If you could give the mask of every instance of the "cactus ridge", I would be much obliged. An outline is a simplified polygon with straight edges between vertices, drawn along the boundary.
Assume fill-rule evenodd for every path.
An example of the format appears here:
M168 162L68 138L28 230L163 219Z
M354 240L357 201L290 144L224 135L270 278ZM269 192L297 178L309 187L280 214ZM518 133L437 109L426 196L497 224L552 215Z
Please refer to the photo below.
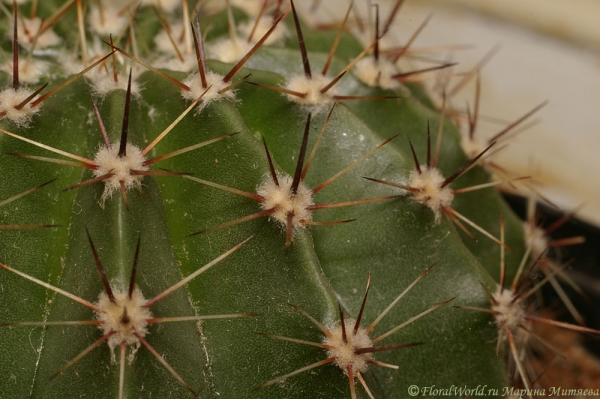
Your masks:
M263 139L267 160L269 164L270 173L257 188L256 194L235 189L192 177L187 177L191 180L250 198L259 202L262 210L247 216L220 224L191 234L196 235L216 230L260 217L267 216L273 219L286 230L286 238L285 249L289 250L293 237L293 230L303 229L307 226L328 225L333 225L351 222L355 219L326 222L319 222L312 219L312 212L316 210L349 206L396 198L396 196L389 196L337 202L324 204L314 204L312 197L321 190L342 176L392 140L388 139L374 148L346 167L312 189L310 189L304 184L304 180L321 138L332 115L335 107L332 107L325 121L318 137L306 163L305 162L310 125L311 113L308 114L297 164L293 176L283 173L277 173L266 143Z
M94 320L85 321L25 322L3 323L2 326L13 326L34 325L38 326L83 325L95 325L104 333L101 337L64 365L55 373L51 376L52 380L74 365L91 351L106 341L110 350L112 363L116 363L114 351L116 347L120 348L119 398L123 398L125 361L127 347L132 347L127 358L130 365L133 361L140 346L146 347L156 358L173 376L182 385L195 396L194 391L157 351L144 339L148 332L148 325L158 323L244 317L251 316L251 314L232 314L154 318L149 308L157 302L173 292L232 254L249 241L249 238L238 244L185 278L165 290L151 299L146 300L135 284L136 272L140 247L140 236L138 240L129 283L128 290L115 287L111 287L89 232L86 230L91 249L105 290L100 293L98 302L92 303L75 295L0 263L1 267L26 279L64 296L89 308L95 312Z
M372 23L351 4L334 30L321 30L308 2L231 1L231 6L207 2L143 1L125 5L115 1L53 0L16 3L11 13L1 2L3 51L13 51L0 72L0 148L2 214L0 268L0 397L77 397L404 398L409 387L483 385L498 390L512 381L504 360L526 349L524 335L539 317L524 312L535 305L531 293L539 288L522 269L534 252L521 223L499 196L487 170L498 172L504 181L520 185L525 178L511 176L489 160L496 139L504 140L545 104L540 104L473 151L464 147L477 131L480 84L476 86L474 113L468 112L466 137L452 123L451 97L475 76L490 55L444 94L441 108L428 96L420 80L455 78L449 62L422 69L406 69L403 64L429 17L399 49L384 44L403 1L397 0L380 28L378 6ZM518 362L518 380L527 387L533 379ZM562 268L556 264L545 277L554 284ZM599 331L546 320L553 325L594 333ZM393 333L398 344L376 345ZM465 312L445 305L455 298L458 307L479 312ZM354 38L347 30L362 26L362 34ZM358 297L365 275L369 275L364 296ZM543 250L529 268L543 263ZM106 342L111 352L92 350ZM432 264L414 280L417 269ZM374 320L367 328L360 327L362 320ZM427 154L423 165L416 154Z
M332 363L343 370L349 380L349 387L352 398L356 398L354 377L358 379L369 397L374 397L362 375L371 365L398 370L399 366L380 362L374 359L373 353L410 347L423 344L423 342L406 343L376 346L373 345L427 314L445 305L454 299L447 300L430 308L411 318L381 335L372 339L369 334L379 322L410 290L416 284L429 272L434 265L432 265L422 273L366 328L362 328L360 325L371 283L370 275L367 284L357 320L345 318L341 305L339 309L339 322L327 327L320 323L298 306L289 304L309 319L324 335L322 343L295 339L272 334L258 333L262 335L271 338L318 347L326 350L328 357L325 359L299 369L267 382L255 389L261 389L313 368Z

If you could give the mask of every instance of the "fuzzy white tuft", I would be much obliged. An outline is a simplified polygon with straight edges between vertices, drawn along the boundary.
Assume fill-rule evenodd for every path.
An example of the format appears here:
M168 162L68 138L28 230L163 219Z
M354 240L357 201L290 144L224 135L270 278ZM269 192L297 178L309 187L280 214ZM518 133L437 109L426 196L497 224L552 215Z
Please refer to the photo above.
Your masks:
M255 44L273 27L273 17L267 16L261 16L252 37L252 43ZM265 41L264 45L270 45L281 41L289 35L289 32L285 24L279 23L277 26ZM254 27L256 20L240 23L239 30L243 38L248 38Z
M537 258L548 248L549 240L544 230L534 225L533 226L529 223L523 223L526 239L526 243L531 246L531 253L533 258Z
M28 50L30 49L35 39L35 37L40 28L42 21L40 18L35 17L31 19L25 18L20 18L17 25L19 40L19 46L20 46ZM51 46L55 46L61 44L62 41L60 37L51 30L53 29L47 29L37 37L36 49L44 49ZM12 37L13 27L9 30L7 30L6 34Z
M141 0L140 3L143 6L155 6L165 11L165 12L169 13L173 11L177 8L177 6L181 4L181 0Z
M468 134L463 134L461 140L461 146L466 155L471 159L474 158L485 150L487 146L486 144L476 137L471 138Z
M20 83L37 84L40 80L43 74L44 76L48 70L49 64L44 61L32 58L29 62L25 59L20 58L19 61L19 79ZM11 62L9 63L4 63L0 66L0 70L12 75L13 71L13 63Z
M384 89L394 89L401 86L397 80L390 78L394 75L398 73L396 66L390 61L386 59L382 59L376 60L373 56L368 56L358 61L355 66L354 73L363 83L371 87L380 87Z
M88 41L87 47L87 54L88 64L83 65L81 58L81 52L73 52L72 49L64 49L60 52L58 61L60 64L62 69L62 73L67 76L76 74L80 72L91 63L101 58L109 53L107 45L102 42L96 35ZM107 67L110 66L108 70L104 68L94 68L87 72L86 76L102 74L110 74L112 77L112 59L111 64L107 64ZM111 57L116 57L118 63L123 63L124 57L118 52Z
M207 105L214 101L222 99L226 99L230 101L237 101L234 90L229 90L220 95L219 92L231 84L223 82L223 76L209 71L207 71L206 76L207 84L210 88L206 93L198 104L197 113L201 112ZM183 83L190 87L191 91L181 91L183 97L188 100L195 100L207 90L202 85L199 73L194 73L184 80Z
M158 58L154 63L153 61L153 66L159 69L167 69L173 71L186 72L188 73L194 70L197 70L198 66L197 60L195 54L188 54L183 53L183 62L177 56L173 55L169 55Z
M207 47L207 56L213 59L226 63L233 63L238 61L244 57L252 48L254 44L242 39L232 40L229 38L225 38L214 41L211 45Z
M154 41L157 49L162 53L173 55L177 55L175 49L169 37L169 34L166 30L162 30L154 37ZM183 52L184 43L178 39L183 38L185 31L182 23L174 23L170 25L170 36L176 43L179 51ZM194 54L194 60L195 58L195 52Z
M507 329L514 333L523 322L525 320L523 314L520 302L518 300L514 302L514 291L507 289L501 291L499 286L496 291L492 296L497 303L498 304L492 304L491 310L499 313L495 315L496 323L500 329Z
M163 10L167 12L172 12L177 6L177 5L181 4L181 0L143 0L135 1L113 0L102 0L103 7L108 8L112 8L120 11L127 10L126 6L127 7L131 8L138 3L142 6L155 6L159 9Z
M260 1L238 0L231 0L230 2L232 6L242 9L245 13L251 16L259 16L262 6Z
M293 181L293 177L285 174L278 177L279 186L275 184L270 176L266 176L265 180L257 189L257 194L263 197L264 201L261 204L262 210L275 209L277 210L270 216L283 226L286 227L288 214L293 214L292 227L304 228L306 224L302 221L308 221L312 220L312 212L306 208L314 204L312 197L312 191L301 181L294 196L291 191Z
M128 75L125 73L118 73L117 78L117 82L114 81L114 75L112 63L105 65L109 68L101 68L97 67L90 70L84 75L91 87L93 93L103 98L109 93L116 90L127 91ZM93 40L88 43L87 50L88 63L84 65L78 55L74 57L74 54L63 52L59 61L60 61L64 71L67 75L79 73L93 62L107 55L107 46L98 39L98 37L94 37ZM134 96L138 96L143 88L134 78L131 85L131 92ZM136 64L132 66L133 76L136 76L145 70L140 66ZM116 58L117 62L123 64L126 58L117 52L111 56Z
M111 197L116 190L120 190L121 181L127 190L131 188L140 188L143 176L135 175L130 174L132 170L141 171L145 171L149 168L142 163L146 160L141 151L138 147L131 144L127 144L126 149L126 156L118 157L119 145L101 146L93 160L98 167L93 173L96 177L111 173L114 175L105 180L105 188L100 203L104 204L105 200Z
M94 5L90 6L90 9L87 20L89 29L93 32L102 36L115 35L119 35L127 26L130 17L128 12L121 12L123 4L121 0L118 5L103 4L102 10L98 7Z
M194 70L198 69L198 62L195 54L183 54L183 62L176 56L167 56L158 58L153 64L155 68L162 69L167 69L171 71L185 72L189 73Z
M183 25L179 23L174 23L170 25L170 38L168 32L163 29L154 37L154 42L159 52L166 55L158 59L153 65L157 68L167 69L175 71L189 72L196 68L198 64L195 51L186 51L185 36L186 32ZM184 60L179 59L177 52L173 45L171 38L175 42L178 50Z
M450 207L454 196L453 190L447 186L442 188L441 186L445 179L437 168L429 168L425 165L420 165L421 173L414 169L410 174L409 179L409 186L419 190L411 195L413 195L412 199L425 205L434 211L436 224L440 221L442 207Z
M115 332L108 340L108 344L111 351L111 358L114 363L115 359L114 348L119 346L123 342L132 347L129 357L129 361L131 362L140 346L140 342L136 335L144 337L148 334L147 325L147 320L151 318L152 314L150 310L144 306L147 302L141 293L136 288L129 299L128 292L112 290L115 298L115 303L111 302L109 297L104 291L100 295L97 305L99 309L97 312L97 319L103 323L98 326L104 334Z
M354 375L357 373L363 373L367 370L369 361L373 360L372 353L356 354L356 350L360 349L373 347L373 342L369 337L365 329L359 328L355 336L353 332L355 320L351 319L345 319L345 327L347 342L344 342L342 328L341 324L328 330L331 338L325 338L323 343L331 348L327 352L329 357L335 358L335 364L343 370L347 374L348 365L351 365Z
M113 73L108 74L98 68L97 73L89 73L86 77L90 82L93 93L103 98L109 93L116 90L121 90L126 91L128 84L128 76L124 74L119 74L116 82L115 82ZM131 86L131 94L134 96L139 96L141 89L140 85L136 81L132 79Z
M306 94L305 97L300 97L288 94L286 95L290 100L300 104L314 106L317 108L312 111L317 112L323 109L334 101L333 96L337 95L338 93L335 87L330 88L325 94L321 93L321 90L329 84L333 80L320 74L314 75L309 79L305 74L293 76L289 79L285 88L296 92Z
M33 93L33 91L25 88L18 88L16 91L10 88L0 91L0 114L4 115L1 119L7 119L20 127L26 127L29 123L35 114L39 113L41 107L39 105L35 107L30 107L30 103L26 105L19 110L15 108L18 105Z

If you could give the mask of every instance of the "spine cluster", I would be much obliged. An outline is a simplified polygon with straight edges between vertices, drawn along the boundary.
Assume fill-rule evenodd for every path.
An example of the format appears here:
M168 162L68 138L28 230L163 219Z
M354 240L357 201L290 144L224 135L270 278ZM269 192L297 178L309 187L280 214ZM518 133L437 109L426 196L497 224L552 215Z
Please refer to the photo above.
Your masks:
M521 361L535 322L596 334L596 330L545 320L529 313L538 284L532 277L538 273L557 287L562 265L549 262L546 250L526 240L523 226L493 188L503 182L526 187L527 178L503 172L491 181L490 148L543 106L536 107L484 144L475 141L477 113L466 115L469 131L462 135L447 119L460 120L450 98L424 103L420 78L438 80L443 87L478 73L454 74L452 62L421 68L407 67L418 31L403 43L393 44L389 33L403 1L396 1L387 15L352 4L327 27L315 22L323 17L318 4L270 0L218 2L57 0L0 6L4 31L0 102L1 199L0 282L0 397L149 397L374 398L403 397L409 387L486 385L499 390L511 384L531 390L537 378ZM365 296L356 294L368 275ZM507 275L514 276L512 287L503 287Z

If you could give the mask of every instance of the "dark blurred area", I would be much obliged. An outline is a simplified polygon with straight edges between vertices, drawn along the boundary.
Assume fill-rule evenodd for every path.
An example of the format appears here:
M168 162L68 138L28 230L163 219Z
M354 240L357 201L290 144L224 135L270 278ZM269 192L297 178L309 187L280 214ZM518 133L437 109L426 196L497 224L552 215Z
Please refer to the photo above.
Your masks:
M566 283L561 281L561 285L570 298L576 308L584 318L587 327L600 330L600 228L580 220L575 216L549 235L553 239L557 239L581 236L585 236L585 243L561 248L557 251L553 250L549 252L548 256L560 262L571 262L565 271L568 275L580 288L586 294L583 296ZM564 307L559 297L550 285L546 284L542 291L545 304L551 309L557 312L557 319L564 322L575 323L572 317ZM546 227L563 217L564 213L543 203L537 203L537 209L538 223L542 223L542 227ZM512 208L525 221L527 209L527 198L508 194L503 195ZM583 334L583 343L589 351L600 357L600 337L589 334Z

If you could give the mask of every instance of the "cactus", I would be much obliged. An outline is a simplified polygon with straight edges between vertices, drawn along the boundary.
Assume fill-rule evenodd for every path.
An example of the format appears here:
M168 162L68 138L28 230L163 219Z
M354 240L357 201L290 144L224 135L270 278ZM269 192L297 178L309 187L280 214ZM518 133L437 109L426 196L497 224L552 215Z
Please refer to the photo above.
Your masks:
M161 2L163 7L129 6L110 1L60 1L26 2L15 12L3 5L3 51L20 57L5 60L0 97L1 199L28 192L2 207L0 298L0 398L103 397L343 398L352 397L405 398L410 387L483 387L497 397L508 384L504 357L496 354L497 327L491 314L453 308L448 302L468 308L491 308L485 287L495 291L502 245L512 248L506 257L507 276L513 277L526 249L522 226L492 186L487 171L462 151L459 131L433 106L421 86L385 76L391 87L376 87L360 80L360 72L345 71L347 63L379 50L377 41L364 45L342 29L335 56L327 56L339 32L316 30L298 20L293 2L264 2L261 19L251 39L227 32L228 23L253 29L255 19L236 7L214 12L199 6L198 22L188 2ZM507 233L500 243L500 218Z

